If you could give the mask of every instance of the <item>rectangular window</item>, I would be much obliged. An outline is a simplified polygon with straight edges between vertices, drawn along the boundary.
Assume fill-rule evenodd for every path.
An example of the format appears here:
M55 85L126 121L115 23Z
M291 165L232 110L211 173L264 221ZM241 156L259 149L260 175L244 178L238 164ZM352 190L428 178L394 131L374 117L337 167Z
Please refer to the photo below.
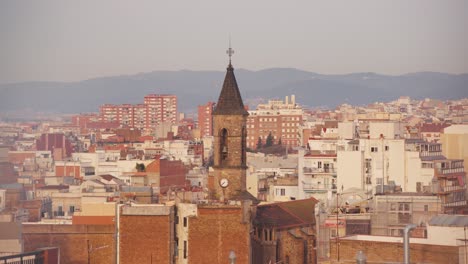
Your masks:
M184 259L187 259L187 241L184 240L184 246L183 251Z
M399 211L405 212L409 212L410 210L410 204L408 203L399 203Z
M75 207L73 206L69 206L69 211L70 213L74 213L75 209Z
M184 217L183 220L183 226L186 227L187 227L187 217Z
M283 187L281 190L281 196L285 196L285 190Z
M320 160L317 164L318 169L319 168L322 168L322 163Z
M389 151L389 146L385 146L385 151Z
M371 152L378 152L378 148L376 147L371 147Z

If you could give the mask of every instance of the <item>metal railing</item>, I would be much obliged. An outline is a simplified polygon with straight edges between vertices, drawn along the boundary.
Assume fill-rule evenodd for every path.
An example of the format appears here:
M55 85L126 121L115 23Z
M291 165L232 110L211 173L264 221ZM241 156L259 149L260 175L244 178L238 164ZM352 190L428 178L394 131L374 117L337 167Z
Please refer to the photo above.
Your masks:
M318 168L304 167L303 170L304 173L330 173L334 174L336 173L336 169L334 168Z
M303 190L336 190L336 184L303 184Z
M439 187L440 192L449 192L454 191L465 190L466 188L466 184L462 186L451 186Z
M43 264L44 262L44 251L40 250L41 251L36 251L7 256L4 256L0 257L0 264Z

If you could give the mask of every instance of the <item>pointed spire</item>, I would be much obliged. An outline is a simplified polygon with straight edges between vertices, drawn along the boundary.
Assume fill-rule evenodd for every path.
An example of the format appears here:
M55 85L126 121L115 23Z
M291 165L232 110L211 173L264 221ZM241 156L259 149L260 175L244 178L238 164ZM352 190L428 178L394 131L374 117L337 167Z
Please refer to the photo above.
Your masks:
M215 110L213 111L213 115L248 115L248 113L245 109L237 83L234 73L234 68L232 67L231 60L232 55L234 52L229 43L229 48L227 51L229 58L229 63L225 77L223 85Z

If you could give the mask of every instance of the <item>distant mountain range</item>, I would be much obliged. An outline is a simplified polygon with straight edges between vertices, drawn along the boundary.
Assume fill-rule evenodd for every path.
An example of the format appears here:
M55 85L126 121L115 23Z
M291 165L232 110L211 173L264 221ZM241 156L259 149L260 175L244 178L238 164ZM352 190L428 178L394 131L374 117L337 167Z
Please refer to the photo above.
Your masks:
M239 69L234 71L245 102L257 102L261 99L282 98L287 95L295 94L297 103L310 107L334 107L343 103L355 105L367 104L378 101L392 101L403 95L416 99L432 98L445 100L467 98L468 94L468 74L457 75L433 72L423 72L394 76L371 73L357 73L342 75L326 75L289 68L274 68L257 71ZM143 102L143 97L149 93L178 95L180 111L195 112L197 105L216 100L220 92L225 72L221 71L183 71L157 71L133 75L105 77L76 82L32 82L5 84L0 84L0 112L26 110L65 113L97 112L99 105L106 103L116 104L127 103L134 104Z

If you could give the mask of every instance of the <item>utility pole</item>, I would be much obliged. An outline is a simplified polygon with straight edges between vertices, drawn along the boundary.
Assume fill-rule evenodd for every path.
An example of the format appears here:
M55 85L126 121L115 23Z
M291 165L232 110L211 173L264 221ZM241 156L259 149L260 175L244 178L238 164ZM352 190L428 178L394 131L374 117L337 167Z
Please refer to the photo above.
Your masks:
M87 254L88 252L87 257L87 263L90 264L90 259L91 249L89 239L87 239Z
M337 256L337 260L340 261L340 251L339 246L340 248L339 239L339 200L338 202L339 194L337 189L336 198L336 242Z
M465 262L463 263L468 264L467 255L467 244L466 229L467 226L465 224L464 229L464 250Z

